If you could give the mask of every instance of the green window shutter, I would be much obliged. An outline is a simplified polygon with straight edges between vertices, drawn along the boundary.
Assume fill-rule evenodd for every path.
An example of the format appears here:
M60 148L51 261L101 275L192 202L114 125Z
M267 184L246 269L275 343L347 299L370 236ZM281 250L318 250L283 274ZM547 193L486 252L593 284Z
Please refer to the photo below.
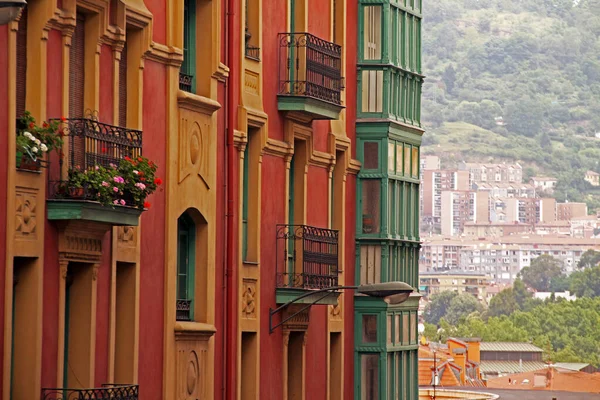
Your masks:
M196 92L196 10L196 0L184 0L184 37L183 62L181 68L182 73L191 77L191 87L181 89L188 89L192 92Z
M242 221L242 259L243 261L247 259L248 235L248 217L249 183L249 146L247 145L244 152L243 171L243 178Z

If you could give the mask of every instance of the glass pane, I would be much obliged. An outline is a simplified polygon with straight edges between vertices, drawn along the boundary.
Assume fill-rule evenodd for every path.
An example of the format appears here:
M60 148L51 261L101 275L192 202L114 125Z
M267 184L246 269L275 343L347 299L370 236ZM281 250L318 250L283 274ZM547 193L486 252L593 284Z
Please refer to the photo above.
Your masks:
M411 146L409 145L405 145L404 151L405 149L404 162L404 175L406 176L410 176L411 174Z
M387 356L387 375L388 391L387 393L388 399L392 399L394 388L394 357L394 353L388 353Z
M408 345L409 343L409 314L407 313L403 313L402 316L403 319L402 324L402 331L403 329L402 338L402 345Z
M377 343L377 315L363 315L362 320L363 329L362 340L363 343Z
M410 340L411 344L415 344L417 341L416 335L417 333L416 313L412 312L411 311L410 318Z
M400 373L401 352L395 352L395 365L396 367L394 376L395 386L395 390L393 399L400 399L399 395L400 393L399 389L400 389L399 375Z
M394 198L395 182L392 180L388 180L388 213L387 217L388 225L388 231L393 235L395 231L394 222L393 224L394 218L394 213L395 209ZM388 280L390 277L388 274Z
M393 315L388 315L386 319L387 319L387 330L386 334L387 338L387 344L392 344L392 323Z
M382 31L381 24L381 6L368 6L364 8L364 53L363 55L365 60L374 60L381 59L381 50L382 44L381 35Z
M395 170L395 145L393 141L388 142L388 170L393 173Z
M419 171L418 173L419 165L419 148L413 145L412 150L412 175L417 178Z
M395 317L395 344L400 344L401 342L401 338L400 340L401 335L400 322L401 315L400 314L396 314Z
M378 142L365 142L364 145L364 166L363 164L364 169L379 169L379 156L378 152L379 144Z
M363 233L380 233L380 180L362 180L362 227Z
M361 400L379 400L379 395L378 391L379 387L379 372L378 368L379 356L378 354L361 354Z
M362 103L362 112L382 112L383 77L383 71L369 70L362 70L362 85L361 89Z
M396 173L400 175L403 173L403 144L399 142L396 146Z

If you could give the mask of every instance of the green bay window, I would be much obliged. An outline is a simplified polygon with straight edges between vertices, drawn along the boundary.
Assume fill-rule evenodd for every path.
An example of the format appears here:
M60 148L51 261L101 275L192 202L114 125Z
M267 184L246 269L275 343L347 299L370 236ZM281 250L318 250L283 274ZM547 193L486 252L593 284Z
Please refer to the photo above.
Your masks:
M184 10L183 29L184 33L183 38L183 62L180 71L180 89L189 92L195 92L196 88L196 4L196 0L184 0Z

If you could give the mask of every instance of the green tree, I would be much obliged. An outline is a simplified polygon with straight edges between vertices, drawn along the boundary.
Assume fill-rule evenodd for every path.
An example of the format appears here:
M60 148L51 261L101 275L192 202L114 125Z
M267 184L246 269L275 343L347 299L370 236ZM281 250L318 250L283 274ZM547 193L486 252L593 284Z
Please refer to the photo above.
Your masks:
M477 312L482 312L483 308L482 304L473 296L469 294L461 294L456 296L451 300L445 316L445 319L451 324L456 324L463 318L465 318L471 314Z
M549 255L541 255L531 261L530 267L526 267L522 269L519 275L524 283L538 291L543 291L545 292L550 291L552 280L563 275L562 270L562 265L560 261Z
M590 249L583 253L577 265L578 269L590 268L596 266L600 263L600 252Z
M487 313L488 316L493 317L497 317L503 315L509 316L516 311L520 309L520 307L516 300L514 292L512 288L508 288L501 291L495 296L491 299L489 307Z
M440 321L440 319L446 315L451 302L458 294L452 291L447 291L431 296L431 301L427 306L425 310L425 315L424 317L426 322L431 324L438 325Z
M581 271L573 272L570 277L570 291L578 297L600 297L600 265L595 266L590 268L586 268Z

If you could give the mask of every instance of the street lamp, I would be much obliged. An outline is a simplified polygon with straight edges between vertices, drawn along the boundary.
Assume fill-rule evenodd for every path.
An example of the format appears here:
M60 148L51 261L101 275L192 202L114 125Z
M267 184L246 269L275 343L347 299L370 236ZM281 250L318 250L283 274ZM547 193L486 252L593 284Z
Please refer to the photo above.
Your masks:
M414 289L406 283L398 281L396 282L391 282L354 286L339 286L316 290L311 290L304 294L282 305L275 309L269 309L269 332L272 333L278 327L282 325L315 304L339 290L356 290L358 293L382 299L389 304L399 304L407 300ZM273 326L273 316L294 303L302 299L320 293L325 293L325 294L293 314L287 317Z
M18 17L21 9L27 4L25 0L0 0L0 25L4 25L14 20Z

